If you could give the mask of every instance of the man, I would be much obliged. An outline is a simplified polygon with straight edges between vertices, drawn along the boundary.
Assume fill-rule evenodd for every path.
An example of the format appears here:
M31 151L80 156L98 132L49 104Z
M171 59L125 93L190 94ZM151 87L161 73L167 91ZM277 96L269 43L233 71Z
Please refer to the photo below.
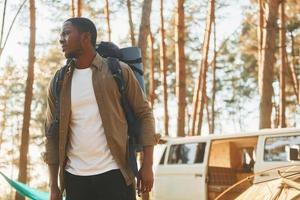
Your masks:
M86 18L70 18L63 23L62 30L59 41L66 58L72 60L69 64L62 83L60 97L60 120L58 133L52 133L46 132L54 121L55 105L55 100L53 95L54 80L51 81L48 92L47 107L47 117L45 125L46 135L46 145L45 160L49 167L50 179L50 200L59 200L66 189L66 200L135 200L134 184L134 175L128 164L127 137L127 123L120 102L120 96L118 87L110 71L106 60L96 53L95 49L97 33L94 23ZM153 147L155 143L153 113L133 73L126 64L120 62L125 82L126 92L129 103L141 125L140 143L143 147L144 160L139 172L140 179L137 183L137 190L142 193L151 191L153 184L152 164L153 160ZM58 187L58 179L60 184Z

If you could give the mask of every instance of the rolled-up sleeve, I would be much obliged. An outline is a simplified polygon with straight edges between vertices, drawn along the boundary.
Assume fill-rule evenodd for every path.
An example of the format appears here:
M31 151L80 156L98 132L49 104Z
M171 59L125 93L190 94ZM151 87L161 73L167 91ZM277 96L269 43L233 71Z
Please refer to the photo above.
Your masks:
M155 122L152 109L144 93L139 85L138 81L135 76L133 71L125 63L121 63L123 76L124 76L125 84L125 88L129 104L135 114L136 118L139 120L140 128L141 133L139 137L139 143L143 146L155 145L157 142L156 143L155 132Z
M43 155L43 158L46 163L50 165L53 164L57 164L59 163L58 152L58 133L50 133L48 132L50 124L51 124L54 119L55 101L52 91L53 91L54 81L54 79L52 79L48 87L47 98L47 106L45 124L44 131L45 129L45 151Z

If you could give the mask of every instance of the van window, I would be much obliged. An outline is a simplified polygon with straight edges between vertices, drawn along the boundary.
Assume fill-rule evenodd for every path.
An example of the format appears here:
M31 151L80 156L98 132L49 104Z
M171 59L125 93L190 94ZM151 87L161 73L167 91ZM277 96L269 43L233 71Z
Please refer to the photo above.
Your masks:
M170 146L170 149L167 163L170 164L187 164L202 163L204 158L205 149L206 143L188 143L186 144L175 144Z
M159 165L163 165L164 164L166 151L167 148L165 148L163 154L159 163Z
M274 137L270 137L265 140L264 155L264 161L289 161L289 148L293 148L300 149L300 135L294 136L286 136Z

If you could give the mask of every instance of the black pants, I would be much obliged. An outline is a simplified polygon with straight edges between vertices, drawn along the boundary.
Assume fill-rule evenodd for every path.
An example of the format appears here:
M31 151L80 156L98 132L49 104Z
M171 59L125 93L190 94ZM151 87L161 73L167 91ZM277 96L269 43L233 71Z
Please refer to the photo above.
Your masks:
M90 176L79 176L68 173L70 172L65 171L66 200L135 200L135 190L133 185L127 186L123 177L120 170L112 170L102 174Z

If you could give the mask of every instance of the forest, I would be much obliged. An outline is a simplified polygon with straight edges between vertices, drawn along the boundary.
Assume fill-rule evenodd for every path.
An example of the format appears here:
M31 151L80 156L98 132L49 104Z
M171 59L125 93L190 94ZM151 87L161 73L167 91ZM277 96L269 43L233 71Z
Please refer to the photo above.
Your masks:
M299 127L300 112L299 108L300 48L300 0L145 0L27 0L20 0L14 1L0 0L1 17L0 54L0 170L10 177L45 191L48 183L47 168L40 155L44 150L44 127L47 89L50 80L58 69L66 63L58 41L61 27L66 18L81 16L89 18L97 25L98 41L111 41L121 47L137 46L141 49L147 97L153 109L156 122L156 132L163 136L176 136L180 137L196 135L239 133L267 128ZM21 199L5 182L1 180L0 199Z

